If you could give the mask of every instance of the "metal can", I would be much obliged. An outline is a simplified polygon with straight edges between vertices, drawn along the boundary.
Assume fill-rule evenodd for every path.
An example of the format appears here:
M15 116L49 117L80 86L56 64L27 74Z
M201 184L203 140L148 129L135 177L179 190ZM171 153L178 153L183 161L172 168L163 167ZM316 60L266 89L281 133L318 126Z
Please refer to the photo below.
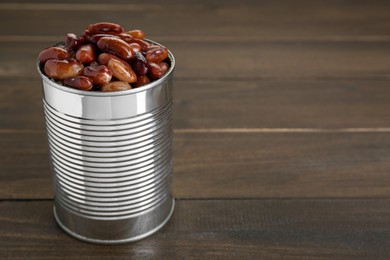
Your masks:
M114 244L135 241L146 237L157 231L169 220L174 208L174 200L171 194L172 158L172 86L175 63L173 55L169 51L170 69L163 77L144 86L126 91L110 92L82 91L63 86L53 81L43 74L38 66L38 70L43 82L43 101L54 189L54 215L61 228L74 237L91 243Z

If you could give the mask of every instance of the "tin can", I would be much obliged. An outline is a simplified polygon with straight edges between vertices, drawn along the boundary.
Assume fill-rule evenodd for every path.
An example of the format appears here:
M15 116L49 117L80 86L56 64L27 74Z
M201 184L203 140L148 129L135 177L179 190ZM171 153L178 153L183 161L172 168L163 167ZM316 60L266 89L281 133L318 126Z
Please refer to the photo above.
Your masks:
M147 85L131 90L111 92L81 91L57 84L42 73L38 65L38 69L43 82L43 101L54 189L54 216L59 225L72 236L88 242L106 244L116 244L140 240L156 232L169 220L174 208L174 200L171 193L172 159L172 86L175 63L173 55L169 51L170 69L163 77Z

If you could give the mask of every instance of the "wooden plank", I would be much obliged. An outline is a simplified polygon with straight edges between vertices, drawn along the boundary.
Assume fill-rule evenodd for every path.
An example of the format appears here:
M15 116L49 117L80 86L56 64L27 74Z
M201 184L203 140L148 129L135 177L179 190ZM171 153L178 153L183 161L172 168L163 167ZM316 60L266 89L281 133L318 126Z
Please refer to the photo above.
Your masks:
M175 73L177 78L214 79L292 79L303 78L307 79L326 78L334 79L347 78L368 79L377 78L388 79L388 69L390 65L390 45L386 42L294 42L282 43L278 42L264 43L242 42L230 42L222 44L217 42L183 42L179 41L166 44L173 52L177 60L177 64ZM37 56L43 48L55 43L56 42L0 42L1 58L0 63L0 78L32 77L38 77L35 64ZM62 36L58 36L58 41L62 41Z
M238 134L225 134L221 133L199 134L179 134L175 136L174 163L175 161L174 184L175 195L180 198L221 198L234 197L281 198L346 197L386 197L390 195L389 178L390 161L388 156L390 144L389 134L370 133L276 133L260 134L256 133Z
M13 79L9 78L2 81L0 87L1 91L0 100L0 124L0 129L34 129L43 132L45 125L42 98L42 90L41 88L42 84L41 80L37 78L32 79L18 78Z
M390 123L390 93L387 80L280 80L260 80L256 81L236 80L229 81L225 80L212 81L208 80L192 81L178 79L174 86L174 111L176 128L270 128L335 128L388 127Z
M388 197L390 193L389 159L390 133L329 133L325 132L309 133L179 133L174 134L174 158L173 195L178 198L346 198L369 198ZM7 149L0 149L0 198L52 198L52 189L47 152L47 143L44 133L36 132L23 132L19 133L0 133L0 146Z
M390 94L387 80L258 80L254 81L244 80L189 80L180 78L175 81L174 88L174 123L176 129L223 128L375 128L390 127ZM6 78L2 80L0 100L0 129L38 130L42 131L44 127L44 121L42 103L41 83L39 78L28 79L24 78L18 79Z
M114 246L102 246L83 243L68 236L56 225L52 215L52 201L28 202L0 202L0 257L11 259L63 259L64 257L74 259L114 259L141 258L146 259L222 259L253 259L253 257L268 259L377 259L385 259L389 257L390 215L390 202L387 198L376 200L230 200L178 201L172 218L164 228L152 236L136 243Z
M1 134L0 141L0 153L2 158L0 158L0 198L52 198L53 196L51 177L49 166L48 146L45 133L29 132L21 134Z
M0 23L13 25L2 27L2 33L9 35L62 35L70 31L79 33L90 23L101 21L111 21L119 23L128 28L143 28L152 38L157 36L189 38L234 39L239 37L269 40L288 40L295 39L328 40L353 39L366 41L381 39L389 40L389 33L390 19L388 12L390 5L388 1L381 0L371 1L336 1L326 2L319 0L312 1L306 0L277 2L268 0L224 1L222 6L218 0L201 2L194 0L183 2L178 0L170 1L165 1L163 6L157 0L144 3L130 3L126 1L113 1L109 3L102 1L65 1L53 3L52 1L38 1L41 3L32 3L28 1L9 1L0 4Z

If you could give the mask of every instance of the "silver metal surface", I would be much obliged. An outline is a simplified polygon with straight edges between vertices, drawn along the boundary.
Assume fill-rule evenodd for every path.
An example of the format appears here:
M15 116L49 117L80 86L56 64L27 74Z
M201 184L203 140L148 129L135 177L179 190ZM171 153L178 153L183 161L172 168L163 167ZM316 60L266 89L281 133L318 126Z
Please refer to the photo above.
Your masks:
M90 242L107 244L128 242L141 239L155 232L167 222L173 211L174 201L171 195L172 155L172 84L175 61L170 52L170 69L164 77L146 86L125 91L115 92L106 92L80 91L57 84L41 73L38 64L38 69L43 81L43 100L54 185L55 199L54 214L58 223L66 232L79 239Z

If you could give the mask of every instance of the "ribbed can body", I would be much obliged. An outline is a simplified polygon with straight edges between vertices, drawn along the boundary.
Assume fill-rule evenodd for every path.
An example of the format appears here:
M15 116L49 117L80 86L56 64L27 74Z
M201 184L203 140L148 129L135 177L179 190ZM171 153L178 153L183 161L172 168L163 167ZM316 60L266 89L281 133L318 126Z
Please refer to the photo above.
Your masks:
M172 155L172 77L174 65L174 57L170 54L171 68L163 78L147 86L127 91L107 93L89 92L74 90L57 84L41 74L43 81L43 101L53 178L55 198L54 213L59 224L66 232L80 239L97 243L121 243L133 241L143 238L153 233L163 226L172 214L174 203L171 193Z

